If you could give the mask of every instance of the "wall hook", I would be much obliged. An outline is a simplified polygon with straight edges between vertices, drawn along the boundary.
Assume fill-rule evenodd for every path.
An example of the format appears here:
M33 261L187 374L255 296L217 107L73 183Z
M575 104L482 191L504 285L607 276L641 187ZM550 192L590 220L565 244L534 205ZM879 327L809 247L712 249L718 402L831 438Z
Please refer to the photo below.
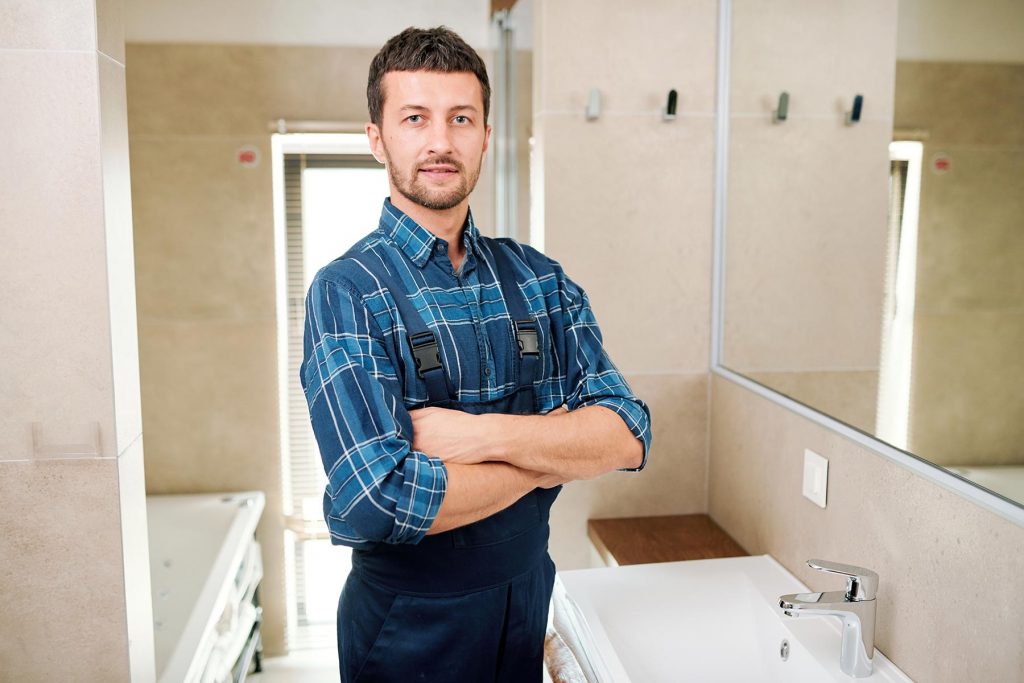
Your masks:
M587 120L595 120L600 117L601 101L600 91L596 88L592 88L590 91L585 111L585 116Z
M852 110L847 112L845 122L846 124L851 126L860 121L862 113L863 101L864 97L860 94L858 94L854 97Z
M662 119L665 121L671 121L675 120L676 116L678 95L676 90L673 89L669 91L666 105L662 112Z
M786 121L788 116L789 92L783 91L779 96L777 109L772 112L772 123L780 123Z

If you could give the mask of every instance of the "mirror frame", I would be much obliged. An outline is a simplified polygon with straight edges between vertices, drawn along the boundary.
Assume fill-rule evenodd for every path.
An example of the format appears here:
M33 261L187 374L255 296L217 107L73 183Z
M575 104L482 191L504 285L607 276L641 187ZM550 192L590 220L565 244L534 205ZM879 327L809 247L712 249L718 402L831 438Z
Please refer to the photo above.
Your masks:
M710 372L742 386L760 396L838 434L948 490L953 492L1024 528L1024 504L1012 501L921 457L895 447L834 417L793 399L722 365L722 351L724 324L726 205L727 200L730 86L731 27L732 0L719 0L715 157L713 235L712 319Z

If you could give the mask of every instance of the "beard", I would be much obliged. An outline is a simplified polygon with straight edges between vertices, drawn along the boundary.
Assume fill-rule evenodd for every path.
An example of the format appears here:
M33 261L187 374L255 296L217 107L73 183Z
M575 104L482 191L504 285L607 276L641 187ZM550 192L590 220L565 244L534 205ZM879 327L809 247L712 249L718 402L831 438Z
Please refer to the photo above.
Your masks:
M419 177L420 164L415 165L407 175L402 173L391 160L386 148L384 147L387 170L393 186L409 201L432 210L448 210L458 205L472 192L479 178L482 162L482 156L474 169L467 173L466 167L454 159L446 156L431 158L421 165L444 164L453 166L456 170L458 182L455 186L447 189L429 188Z

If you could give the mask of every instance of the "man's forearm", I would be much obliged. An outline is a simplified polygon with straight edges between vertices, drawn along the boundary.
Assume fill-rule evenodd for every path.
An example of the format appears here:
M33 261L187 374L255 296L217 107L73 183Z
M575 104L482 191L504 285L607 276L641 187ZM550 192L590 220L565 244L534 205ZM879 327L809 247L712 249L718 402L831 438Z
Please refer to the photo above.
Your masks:
M506 462L525 469L549 473L569 479L588 479L613 470L639 467L643 457L643 444L630 430L619 415L604 406L587 406L573 411L544 416L530 416L495 414L481 415L483 442L478 444L481 459Z
M563 482L552 475L523 469L503 462L489 462L470 465L447 463L448 483L443 501L436 517L427 534L435 534L466 525L487 517L510 506L538 486L550 487Z

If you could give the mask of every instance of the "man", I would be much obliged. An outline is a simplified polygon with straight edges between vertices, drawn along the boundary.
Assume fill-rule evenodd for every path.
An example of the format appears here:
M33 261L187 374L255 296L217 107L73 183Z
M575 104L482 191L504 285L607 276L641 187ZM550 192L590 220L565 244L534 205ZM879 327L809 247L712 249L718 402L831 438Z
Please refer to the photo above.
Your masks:
M482 237L469 210L468 198L477 181L492 129L487 124L490 89L482 59L458 36L444 28L408 29L388 41L371 63L367 92L371 120L365 127L375 157L387 167L391 192L376 230L318 272L307 294L302 382L327 476L324 510L333 543L353 547L352 568L338 605L338 646L342 681L541 681L544 636L555 568L547 552L549 508L563 483L616 470L642 470L651 441L650 414L603 351L601 335L583 290L569 280L558 263L513 240Z

